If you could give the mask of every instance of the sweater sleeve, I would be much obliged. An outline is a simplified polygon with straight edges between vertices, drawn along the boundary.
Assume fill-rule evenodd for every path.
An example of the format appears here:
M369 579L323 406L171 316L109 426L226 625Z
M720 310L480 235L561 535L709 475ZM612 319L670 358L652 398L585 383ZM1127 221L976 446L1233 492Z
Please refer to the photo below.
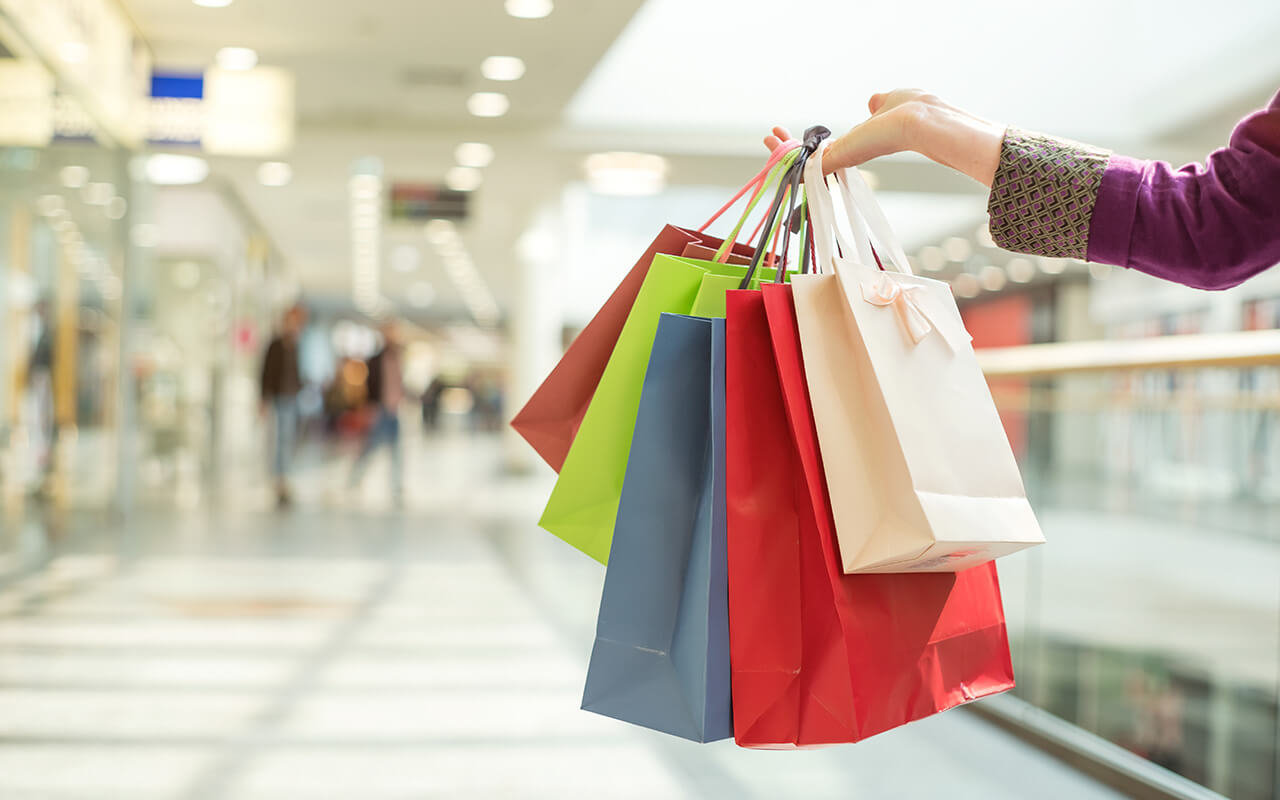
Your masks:
M1102 180L1090 228L1088 254L1090 260L1126 266L1169 280L1203 289L1224 289L1235 285L1280 262L1280 94L1268 108L1245 118L1234 130L1227 146L1212 153L1204 164L1194 163L1175 169L1168 163L1113 156Z
M1204 165L1192 164L1176 169L1163 162L1137 160L1057 138L1011 128L1006 133L989 202L992 238L1003 248L1046 256L1068 257L1128 267L1189 286L1216 290L1233 286L1280 261L1280 93L1267 108L1248 117L1235 128L1228 146L1211 154Z

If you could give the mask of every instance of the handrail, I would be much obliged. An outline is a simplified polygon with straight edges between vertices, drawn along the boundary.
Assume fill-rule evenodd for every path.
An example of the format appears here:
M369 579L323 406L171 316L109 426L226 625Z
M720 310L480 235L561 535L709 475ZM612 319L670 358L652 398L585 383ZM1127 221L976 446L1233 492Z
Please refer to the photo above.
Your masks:
M1210 367L1238 367L1280 364L1280 329L1224 333L1162 336L1143 339L1070 342L998 348L983 348L976 351L980 365L987 377L1029 377L1079 373Z
M1127 797L1142 800L1229 800L1222 795L1155 764L1125 749L1012 695L1002 694L963 707L1017 735L1025 742L1041 749L1097 780L1120 791Z

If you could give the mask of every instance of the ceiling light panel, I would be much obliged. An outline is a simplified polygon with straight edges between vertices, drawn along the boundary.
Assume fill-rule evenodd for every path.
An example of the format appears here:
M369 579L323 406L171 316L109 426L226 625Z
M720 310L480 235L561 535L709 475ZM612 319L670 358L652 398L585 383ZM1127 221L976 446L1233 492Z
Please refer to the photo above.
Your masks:
M471 95L467 101L468 111L475 116L488 118L504 116L510 108L510 102L505 94L494 92L478 92Z
M495 81L514 81L520 79L525 73L526 68L523 60L513 56L490 56L481 63L481 72L484 78Z
M222 69L236 71L243 71L253 69L258 64L258 54L253 49L242 47L224 47L217 52L215 59L217 66Z
M506 0L505 9L510 16L525 19L537 19L544 18L552 13L554 6L552 0Z

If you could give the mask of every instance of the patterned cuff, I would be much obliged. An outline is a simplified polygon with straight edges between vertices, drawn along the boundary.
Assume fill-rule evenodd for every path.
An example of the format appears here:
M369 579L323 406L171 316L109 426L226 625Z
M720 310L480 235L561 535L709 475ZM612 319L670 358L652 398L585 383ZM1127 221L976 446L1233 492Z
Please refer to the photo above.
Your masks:
M1006 130L988 204L991 236L997 245L1011 251L1060 258L1086 259L1091 218L1101 182L1109 160L1110 152L1082 144L1011 127Z

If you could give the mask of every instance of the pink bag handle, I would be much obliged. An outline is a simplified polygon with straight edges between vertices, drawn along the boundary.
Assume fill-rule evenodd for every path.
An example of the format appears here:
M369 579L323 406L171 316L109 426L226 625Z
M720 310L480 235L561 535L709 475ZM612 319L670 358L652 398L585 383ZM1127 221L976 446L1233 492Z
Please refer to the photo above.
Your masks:
M800 148L792 139L779 145L771 154L770 158L761 172L750 181L698 231L702 232L739 199L754 188L746 207L736 225L718 249L712 260L722 263L727 263L733 247L742 228L767 187L780 178L796 155ZM747 242L753 242L767 220L761 219Z
M746 184L726 203L707 220L702 226L697 229L697 233L702 233L749 191L755 189L753 197L758 194L771 171L787 153L801 146L801 141L790 139L781 143L772 151L769 159L759 173Z

